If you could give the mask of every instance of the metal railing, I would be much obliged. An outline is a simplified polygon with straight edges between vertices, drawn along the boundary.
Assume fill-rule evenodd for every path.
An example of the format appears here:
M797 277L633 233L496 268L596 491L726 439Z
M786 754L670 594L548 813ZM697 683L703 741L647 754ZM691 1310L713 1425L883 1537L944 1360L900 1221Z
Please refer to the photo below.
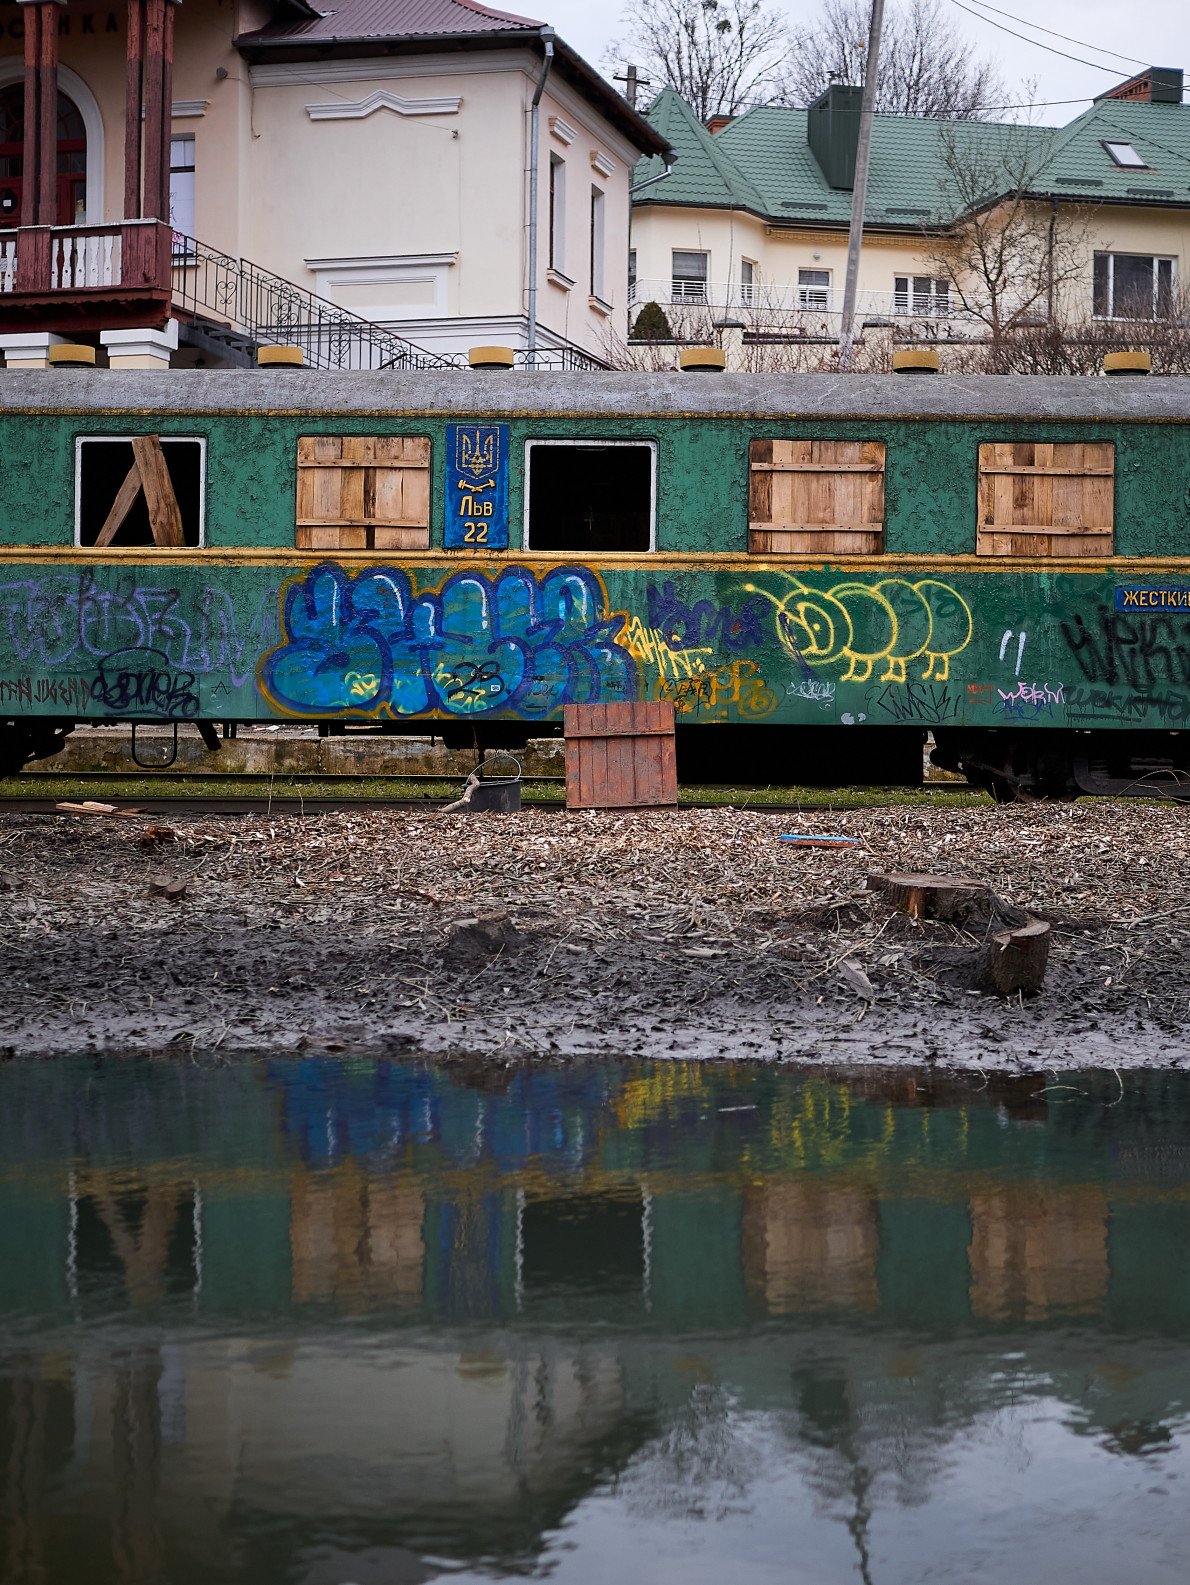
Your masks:
M532 369L559 372L607 372L611 365L571 343L561 346L540 346L531 354L526 347L513 348L513 367L517 369ZM459 352L443 356L443 362L461 370L470 367L468 353Z
M837 318L841 309L841 295L833 287L764 281L744 282L701 282L681 281L665 278L639 278L632 283L629 306L631 312L651 300L668 309L706 309L716 312L743 312L760 319L767 314L791 314ZM862 291L858 294L857 313L864 316L945 320L966 318L946 292L933 288L929 293L911 288L906 291Z
M402 337L246 260L222 253L193 238L175 232L173 250L173 296L175 306L196 314L212 315L245 333L255 343L299 346L309 367L348 370L400 369L421 370L452 367L451 361L412 345Z

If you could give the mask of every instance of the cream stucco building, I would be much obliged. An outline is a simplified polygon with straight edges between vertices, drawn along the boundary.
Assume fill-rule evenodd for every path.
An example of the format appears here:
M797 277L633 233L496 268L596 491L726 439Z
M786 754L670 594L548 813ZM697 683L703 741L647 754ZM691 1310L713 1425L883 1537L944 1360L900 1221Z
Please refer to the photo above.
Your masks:
M1023 190L1040 247L1037 268L1044 274L1044 247L1061 261L1048 293L1023 294L1019 306L1024 323L1059 314L1065 322L1159 320L1177 315L1190 239L1190 119L1180 71L1152 68L1104 96L1064 128L962 123L883 115L875 118L857 309L860 320L910 339L966 339L985 329L964 301L957 274L940 268L937 255L971 207L994 213L1007 194ZM739 360L749 351L837 339L845 276L860 89L836 84L809 110L763 107L704 128L677 94L666 89L649 110L650 119L678 154L669 175L657 159L638 167L630 260L633 318L648 301L662 306L676 337L718 336Z
M598 357L627 330L629 185L638 158L665 153L665 139L545 25L465 0L343 0L325 13L303 0L72 0L69 4L0 0L0 339L10 364L36 361L48 335L101 343L115 360L244 361L261 342L298 340L314 360L374 366L400 358L404 340L432 355L459 354L478 342L498 342L560 358ZM352 317L387 328L388 339L359 330Z

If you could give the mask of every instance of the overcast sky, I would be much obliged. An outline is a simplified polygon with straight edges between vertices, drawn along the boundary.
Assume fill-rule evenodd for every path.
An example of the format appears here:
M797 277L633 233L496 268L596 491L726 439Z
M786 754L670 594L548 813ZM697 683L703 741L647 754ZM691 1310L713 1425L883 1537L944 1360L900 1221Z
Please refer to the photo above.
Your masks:
M1034 30L1004 14L989 13L987 23L976 19L951 0L944 0L944 8L958 33L967 39L974 53L992 55L1014 99L1025 82L1036 79L1038 101L1080 100L1084 103L1051 104L1037 118L1059 125L1078 113L1093 96L1147 64L1184 68L1190 82L1190 0L1138 0L1122 9L1116 0L995 0L1000 12L1035 19L1047 28L1081 42L1074 43ZM524 0L504 0L504 8L550 22L564 39L595 65L602 66L606 46L621 30L619 0L544 0L533 7ZM812 18L819 8L812 0L775 0L796 25ZM1081 64L1011 36L1001 26L1100 66ZM979 0L961 0L975 10Z

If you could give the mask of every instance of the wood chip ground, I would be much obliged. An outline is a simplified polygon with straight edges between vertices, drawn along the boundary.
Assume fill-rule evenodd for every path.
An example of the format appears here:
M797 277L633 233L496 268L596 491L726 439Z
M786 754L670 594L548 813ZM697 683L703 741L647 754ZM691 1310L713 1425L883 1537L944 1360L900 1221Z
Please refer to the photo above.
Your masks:
M943 1061L974 1066L1030 1061L1182 1064L1190 1058L1190 890L1185 879L1187 813L1171 806L1088 802L963 810L904 807L792 816L732 809L634 814L551 813L457 817L372 810L299 818L171 816L169 873L187 886L168 908L149 884L161 867L149 816L121 821L17 814L0 821L0 954L7 1002L0 1051L24 1055L76 1050L272 1053L325 1048L377 1053L405 1050ZM972 879L1053 926L1050 962L1042 994L1008 1004L971 989L964 969L982 943L950 923L911 919L863 887L869 871L913 870ZM457 922L503 910L516 932L517 950L462 962L444 949ZM783 832L856 837L856 846L822 848L779 840Z

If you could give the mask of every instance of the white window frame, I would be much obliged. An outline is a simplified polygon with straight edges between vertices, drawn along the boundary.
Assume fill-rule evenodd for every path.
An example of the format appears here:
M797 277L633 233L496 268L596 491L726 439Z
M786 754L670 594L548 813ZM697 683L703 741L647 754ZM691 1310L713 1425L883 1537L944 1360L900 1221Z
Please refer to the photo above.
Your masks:
M796 290L796 301L798 309L822 312L830 312L833 285L832 280L832 271L814 266L806 266L798 268L798 278ZM825 276L825 281L808 282L802 279L808 275L816 275Z
M604 190L593 183L590 189L590 216L591 226L590 249L590 295L602 303L607 303L605 276L606 195Z
M951 283L948 278L907 273L894 275L893 310L895 314L921 318L949 316L951 311L950 294ZM918 293L915 283L921 280L929 280L928 307L924 309L917 308ZM903 292L897 283L902 281L906 283ZM899 300L904 297L905 307L901 306Z
M557 274L565 275L566 253L566 160L551 152L549 163L549 237L548 268Z
M1125 170L1147 170L1152 168L1148 161L1138 152L1130 139L1101 139L1102 145L1116 167ZM1127 151L1124 155L1117 154L1116 150Z
M740 263L740 301L742 306L751 307L755 306L759 267L755 260L741 256Z
M97 547L83 544L81 538L81 499L83 446L93 442L120 443L130 445L135 436L127 434L97 434L75 435L74 487L74 546L93 553ZM182 547L189 550L206 548L207 437L200 435L160 435L162 448L181 442L199 445L198 545ZM113 546L105 548L135 554L154 554L162 548L151 544L140 546Z
M709 250L694 248L672 248L671 253L671 303L689 302L706 304L709 300L709 291L711 258ZM704 261L705 272L700 280L695 278L687 279L678 277L676 268L675 259L678 254L701 257Z
M196 210L196 136L191 133L173 134L170 143L169 194L170 224L174 235L173 248L174 258L185 258L189 256L185 248L178 241L179 236L195 237L197 231ZM175 164L175 150L182 142L189 145L190 164ZM175 203L180 208L188 206L188 217L179 216L175 221Z
M1119 320L1124 323L1164 323L1157 313L1159 289L1159 265L1166 262L1170 267L1170 294L1172 319L1173 301L1176 296L1178 276L1176 256L1135 254L1122 249L1117 251L1107 250L1096 250L1092 259L1092 317L1101 321ZM1152 313L1147 319L1118 313L1115 298L1115 260L1119 256L1133 258L1148 258L1151 264L1152 282ZM1095 314L1094 305L1095 282L1094 278L1095 264L1099 258L1106 258L1108 271L1107 282L1108 298L1107 313Z
M658 464L658 444L656 440L636 439L608 439L588 437L568 437L570 438L527 439L524 444L524 477L525 481L523 511L522 547L531 552L530 533L532 480L531 452L534 447L566 447L573 450L599 450L628 447L648 447L650 454L649 542L646 551L652 554L656 549L656 531ZM600 552L600 556L635 555L646 552ZM576 551L558 552L542 552L542 554L575 555Z

